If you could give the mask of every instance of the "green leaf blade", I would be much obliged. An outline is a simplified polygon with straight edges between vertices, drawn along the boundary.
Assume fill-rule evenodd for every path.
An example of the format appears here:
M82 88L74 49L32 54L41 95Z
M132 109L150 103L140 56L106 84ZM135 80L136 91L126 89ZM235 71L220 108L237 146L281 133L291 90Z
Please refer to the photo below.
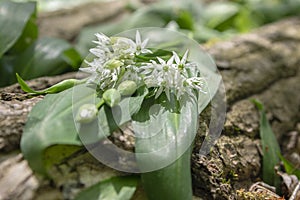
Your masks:
M4 53L10 49L17 41L22 34L24 28L25 28L28 21L31 17L31 16L35 14L36 10L36 3L32 2L23 3L19 3L8 1L1 1L0 4L0 22L1 26L0 33L0 58L2 57Z
M139 180L139 176L125 176L121 177L113 177L107 180L102 181L88 188L81 192L76 196L75 200L88 200L86 199L93 200L130 200L132 197L136 189Z
M288 160L281 155L279 155L280 158L283 163L285 170L288 173L286 174L292 175L294 174L299 180L300 178L300 169L295 166Z
M62 59L68 64L75 70L78 70L81 64L82 60L81 56L74 48L70 48L70 49L65 50L62 55Z
M20 86L23 91L29 93L38 94L38 92L30 88L24 80L20 77L18 73L16 73L17 80Z
M20 74L24 79L30 79L46 75L49 76L60 74L64 72L71 71L74 69L68 65L62 57L63 53L71 48L71 45L67 42L63 40L59 39L51 38L44 38L38 40L19 56L17 61L15 64L15 72Z
M8 54L16 55L21 53L29 47L38 37L38 27L36 21L36 12L34 12L28 21L24 29L23 30L22 34L15 43L9 50L7 53Z
M82 144L79 139L73 116L73 107L79 107L84 104L87 103L96 98L93 90L88 90L85 88L79 94L80 101L73 103L73 88L69 89L57 94L52 94L46 95L44 99L36 104L33 108L28 117L28 120L25 126L21 141L21 149L24 156L28 161L32 169L37 172L42 174L47 175L47 169L51 166L46 166L45 153L50 146L57 145L64 145L81 146ZM82 87L80 84L75 87Z
M204 18L206 21L206 26L217 30L224 31L224 25L229 22L230 24L233 19L238 13L240 8L239 4L232 2L215 2L217 3L212 3L207 6L204 13Z
M57 75L62 73L76 70L79 64L79 60L82 59L72 46L66 41L60 39L50 38L44 38L36 41L32 44L24 51L20 54L9 57L5 55L0 61L0 72L1 70L0 79L0 86L3 86L17 82L17 79L15 75L17 73L25 80L31 79L43 76L50 76Z
M260 112L260 134L263 151L263 167L262 171L263 175L263 180L267 183L271 185L274 185L278 190L280 181L279 176L277 176L275 171L275 167L280 161L279 156L281 152L278 142L276 138L268 121L264 108L263 104L256 100L253 100L253 103L256 105Z
M69 79L64 80L46 89L37 91L29 87L24 80L20 77L18 73L16 73L17 80L21 87L21 89L25 92L35 94L53 94L58 93L73 87L76 85L81 84L85 82L85 80Z

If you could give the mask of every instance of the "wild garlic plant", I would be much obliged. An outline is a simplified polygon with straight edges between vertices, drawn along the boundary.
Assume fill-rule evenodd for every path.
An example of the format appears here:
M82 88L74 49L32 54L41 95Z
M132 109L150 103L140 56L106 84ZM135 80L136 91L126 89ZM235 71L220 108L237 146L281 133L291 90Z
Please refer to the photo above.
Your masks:
M150 98L157 100L162 94L166 97L165 101L170 102L175 101L180 102L188 96L195 97L195 93L197 94L201 93L205 94L205 79L200 76L200 72L196 63L188 62L189 50L186 50L182 56L174 51L171 52L165 51L163 55L158 55L159 49L147 48L149 39L142 40L140 32L136 31L135 42L131 39L123 37L109 37L100 33L96 34L97 40L93 42L97 45L89 51L93 56L92 60L85 60L87 66L79 70L91 74L87 79L87 83L96 86L98 92L102 97L100 103L88 106L84 105L80 108L76 120L83 123L97 116L96 110L105 103L111 107L117 106L123 97L134 95L138 88L145 87L149 92L145 99ZM145 173L141 175L145 190L149 199L169 199L188 200L192 198L190 163L191 147L184 150L179 145L170 151L181 152L175 155L177 159L171 162L166 166L160 169ZM160 148L155 146L165 132L161 130L162 134L155 139L145 140L136 138L136 153L142 152L146 149ZM186 123L183 129L186 130L187 126L196 124L187 121L194 121L191 119L182 119L173 115L167 119L173 123ZM140 158L137 153L137 162L141 169L147 171L149 164L146 158ZM180 139L181 136L175 131L170 139L181 140L185 141L187 139ZM156 156L150 156L149 159L155 162L159 162ZM197 118L197 112L190 110L196 114L193 118ZM172 157L172 154L165 153L168 157ZM176 108L180 113L182 108ZM169 158L165 159L169 162ZM197 131L192 128L192 131Z
M90 49L91 55L86 58L80 71L87 73L87 78L81 80L73 79L65 80L47 89L39 91L33 91L17 74L17 79L24 91L34 94L47 94L58 93L73 87L77 88L83 84L87 87L77 94L83 99L87 88L94 88L97 96L95 103L84 103L76 109L75 120L77 124L88 127L95 122L104 124L104 128L110 125L104 120L115 120L106 116L102 119L100 115L107 115L104 107L112 110L116 107L127 107L121 103L128 99L133 100L134 104L129 104L131 118L125 117L123 121L139 125L133 126L133 131L136 135L135 140L135 154L138 170L141 175L143 186L150 200L168 199L179 200L192 200L192 191L190 165L192 142L197 131L198 118L199 112L198 108L200 95L207 95L207 89L206 78L202 77L198 63L189 61L189 48L181 56L178 52L157 48L149 48L147 43L151 40L142 38L140 32L136 30L135 40L125 37L109 37L101 33L96 33L95 47ZM41 164L44 159L41 153L36 156L36 147L32 146L29 140L24 139L23 152L25 156L34 166L38 159ZM154 104L160 106L158 111L151 111ZM46 171L36 164L35 168L41 172ZM56 97L50 96L48 101L52 103ZM153 134L154 129L150 127L160 128L157 133ZM93 138L87 142L97 142L97 137ZM74 107L71 102L65 102L65 105ZM103 131L114 131L115 127ZM106 132L104 138L113 132ZM74 144L78 144L78 140L73 140ZM57 123L62 130L61 123ZM42 146L40 152L45 151ZM64 98L63 95L56 98ZM73 99L66 96L65 99ZM71 95L69 89L67 94ZM37 134L41 132L36 129ZM154 124L145 129L148 125ZM142 135L147 137L137 137ZM88 134L83 132L79 134Z

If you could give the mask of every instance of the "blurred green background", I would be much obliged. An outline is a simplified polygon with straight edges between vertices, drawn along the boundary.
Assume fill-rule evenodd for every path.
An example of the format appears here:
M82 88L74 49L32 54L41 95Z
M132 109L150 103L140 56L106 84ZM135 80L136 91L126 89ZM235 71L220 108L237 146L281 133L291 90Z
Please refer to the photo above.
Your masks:
M87 55L89 50L93 44L92 41L96 32L102 32L108 35L113 35L128 29L143 27L163 27L181 32L200 43L208 43L212 44L220 40L227 39L241 33L247 32L264 25L276 21L285 17L298 15L300 10L300 0L229 0L225 1L193 0L154 1L146 0L142 1L134 0L121 1L98 0L41 0L37 1L19 0L12 1L6 0L0 1L0 42L0 86L10 85L16 82L15 73L19 73L24 79L30 79L42 76L49 76L78 70L82 61ZM67 10L77 9L78 12L87 4L96 3L100 3L101 1L105 7L105 3L109 3L113 6L119 2L126 4L123 8L125 11L123 15L113 20L102 21L99 24L97 20L90 19L89 23L85 24L72 38L64 38L46 37L43 35L39 35L40 24L36 23L46 19L51 19L54 13L62 11L68 14ZM46 32L53 29L53 24L46 27ZM76 24L78 19L68 22ZM69 24L60 24L56 26L64 26ZM80 17L84 18L84 14Z

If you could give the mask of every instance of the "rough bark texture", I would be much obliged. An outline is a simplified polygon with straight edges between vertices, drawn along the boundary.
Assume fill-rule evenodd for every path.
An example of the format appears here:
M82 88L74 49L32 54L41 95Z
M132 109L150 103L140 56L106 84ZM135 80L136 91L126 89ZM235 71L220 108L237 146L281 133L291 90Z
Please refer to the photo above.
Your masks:
M30 199L34 195L35 191L38 186L38 181L31 170L28 166L26 161L22 159L22 154L18 154L14 156L10 156L6 157L5 161L2 161L0 165L0 172L1 170L0 177L0 199Z
M198 154L203 136L207 129L208 114L204 112L205 120L201 122L192 158L192 167L194 194L204 199L235 199L235 190L241 188L247 188L252 183L259 180L261 166L260 143L258 134L259 124L259 114L249 99L254 98L261 100L265 105L274 131L282 146L283 150L293 162L300 163L300 129L300 75L299 71L300 59L300 18L291 18L266 26L251 33L237 37L229 41L221 42L206 48L214 58L223 77L226 89L228 108L226 122L221 136L209 155L204 156ZM42 96L31 98L20 90L17 84L12 86L0 89L0 147L2 154L0 161L0 199L72 199L77 192L113 174L121 174L102 165L85 151L77 152L68 158L64 162L53 167L52 173L54 178L50 181L38 178L32 172L18 152L20 138L26 117L32 106L43 98ZM60 76L39 78L28 82L33 88L44 88L66 78L76 76L72 73ZM12 180L10 173L15 174Z

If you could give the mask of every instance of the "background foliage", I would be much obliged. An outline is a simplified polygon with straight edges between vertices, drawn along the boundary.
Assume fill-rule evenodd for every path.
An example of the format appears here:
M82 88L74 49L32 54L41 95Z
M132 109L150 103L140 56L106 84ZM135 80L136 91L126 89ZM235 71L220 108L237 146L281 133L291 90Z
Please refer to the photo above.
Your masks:
M37 14L36 7L36 3L32 2L22 3L17 3L5 0L0 2L0 27L1 25L0 34L0 86L9 85L17 81L15 74L18 73L25 79L30 79L42 76L48 76L60 74L69 71L77 70L81 62L81 57L68 41L56 38L38 38L38 27L36 23L36 18Z

